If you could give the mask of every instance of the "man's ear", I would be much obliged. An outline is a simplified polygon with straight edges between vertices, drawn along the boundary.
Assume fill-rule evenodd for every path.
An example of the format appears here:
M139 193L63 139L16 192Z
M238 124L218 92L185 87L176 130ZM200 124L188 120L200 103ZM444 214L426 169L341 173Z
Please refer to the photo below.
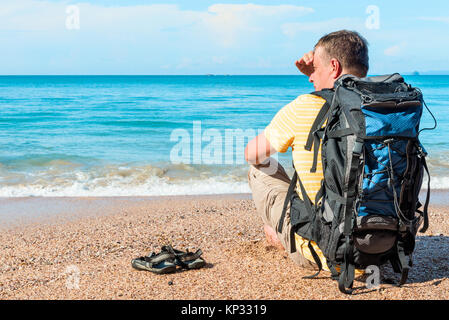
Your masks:
M342 67L340 63L337 59L333 58L332 58L330 62L331 63L332 73L333 78L336 79L340 77L342 73Z

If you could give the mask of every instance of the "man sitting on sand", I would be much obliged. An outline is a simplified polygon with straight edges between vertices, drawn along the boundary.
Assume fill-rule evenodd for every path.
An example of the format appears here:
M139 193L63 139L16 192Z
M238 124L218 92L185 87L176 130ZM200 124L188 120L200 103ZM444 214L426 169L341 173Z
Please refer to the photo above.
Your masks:
M290 180L283 167L269 156L277 152L285 153L291 146L294 165L310 199L314 199L320 188L323 177L320 153L318 157L317 169L315 173L310 172L313 160L313 152L304 149L311 126L326 100L322 98L308 93L298 97L280 110L262 133L247 144L245 151L245 158L251 165L248 175L249 183L257 211L261 216L265 224L264 230L269 242L279 248L284 248L292 259L302 267L315 268L316 264L308 247L308 241L294 234L291 229L289 207L284 219L282 233L277 232ZM343 30L327 34L319 40L312 51L304 55L300 60L296 61L297 68L308 77L316 91L328 88L333 88L334 82L343 75L351 74L360 78L367 76L368 66L368 50L366 40L356 32ZM320 258L326 271L326 260L318 247L313 243L313 247ZM296 241L296 252L292 253L292 242Z

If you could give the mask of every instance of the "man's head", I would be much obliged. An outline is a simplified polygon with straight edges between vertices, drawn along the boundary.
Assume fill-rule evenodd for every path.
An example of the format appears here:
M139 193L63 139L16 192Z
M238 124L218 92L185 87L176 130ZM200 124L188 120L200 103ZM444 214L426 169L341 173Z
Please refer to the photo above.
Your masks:
M360 77L366 77L369 68L368 47L368 43L361 35L354 31L341 30L323 36L315 45L313 59L313 71L308 80L313 83L316 91L328 88L332 88L336 79L345 74L351 74Z

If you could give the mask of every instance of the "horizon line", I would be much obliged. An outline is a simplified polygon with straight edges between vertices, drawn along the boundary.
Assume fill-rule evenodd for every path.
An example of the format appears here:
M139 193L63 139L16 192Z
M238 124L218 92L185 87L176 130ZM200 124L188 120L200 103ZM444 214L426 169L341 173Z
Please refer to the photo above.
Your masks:
M307 77L306 75L300 74L0 74L0 77L29 76L53 76L57 77L62 76L294 76ZM446 73L436 73L426 72L415 74L415 72L396 72L402 75L423 76L449 76L449 71L440 71ZM386 75L387 73L374 73L367 76L373 76Z

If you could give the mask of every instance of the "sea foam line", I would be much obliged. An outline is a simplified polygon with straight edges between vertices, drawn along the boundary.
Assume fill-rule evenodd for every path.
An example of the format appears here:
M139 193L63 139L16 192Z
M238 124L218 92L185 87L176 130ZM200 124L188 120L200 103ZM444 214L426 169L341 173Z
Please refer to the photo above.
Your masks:
M69 186L28 186L24 185L18 186L6 186L0 187L0 197L26 197L30 196L53 197L101 196L155 196L178 195L196 195L219 194L251 193L247 182L230 182L218 181L214 178L210 178L203 180L189 180L177 183L170 183L160 180L155 183L147 183L140 185L131 185L115 184L107 186L88 186L82 183L76 182Z

